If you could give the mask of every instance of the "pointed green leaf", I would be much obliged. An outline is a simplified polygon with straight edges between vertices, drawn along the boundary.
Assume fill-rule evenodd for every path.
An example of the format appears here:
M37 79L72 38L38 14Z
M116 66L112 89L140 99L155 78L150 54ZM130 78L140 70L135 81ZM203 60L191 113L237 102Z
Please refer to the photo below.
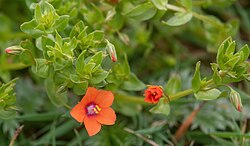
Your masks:
M244 56L244 57L241 58L241 60L246 61L249 57L250 51L248 45L247 44L243 46L239 51L239 52L243 52Z
M192 19L192 14L191 12L185 13L178 12L174 14L176 15L174 16L167 21L168 22L163 21L164 24L171 26L178 26L182 25L186 23Z
M234 40L232 43L231 42L227 48L226 47L225 55L229 57L233 55L235 51L236 43Z
M85 57L84 57L86 50L84 51L82 51L80 55L78 57L75 64L76 68L76 72L79 74L83 74L84 70L85 63L84 60L85 62Z
M58 33L56 30L56 43L58 44L59 48L62 48L62 44L63 44L62 38Z
M196 67L194 75L192 81L192 87L195 92L196 92L200 89L201 83L200 67L200 66L200 61L196 63Z
M79 34L83 31L85 26L82 20L81 20L76 24L75 25L72 29L70 33L70 38L76 37L77 38Z

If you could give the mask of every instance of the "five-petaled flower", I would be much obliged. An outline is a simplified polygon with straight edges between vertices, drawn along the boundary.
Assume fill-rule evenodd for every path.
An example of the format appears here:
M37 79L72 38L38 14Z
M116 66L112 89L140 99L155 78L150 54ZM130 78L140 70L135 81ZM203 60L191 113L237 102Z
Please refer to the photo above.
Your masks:
M146 102L155 104L159 102L157 101L159 101L162 96L163 98L163 91L161 86L149 86L148 89L145 90L145 94L144 94L145 96L144 101Z
M79 103L72 109L70 113L72 117L81 123L83 122L90 137L98 133L101 129L101 125L112 125L115 123L116 119L116 115L114 111L110 106L112 105L114 98L114 97L111 91L99 90L95 88L91 87L89 87L85 95Z

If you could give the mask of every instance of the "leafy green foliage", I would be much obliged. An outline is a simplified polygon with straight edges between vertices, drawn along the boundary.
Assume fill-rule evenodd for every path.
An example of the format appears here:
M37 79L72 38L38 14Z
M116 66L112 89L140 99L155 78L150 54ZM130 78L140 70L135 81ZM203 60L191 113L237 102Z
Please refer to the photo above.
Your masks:
M60 31L64 30L67 25L69 20L69 16L67 15L59 16L56 12L53 6L47 2L43 1L42 1L38 4L36 4L34 17L31 21L23 23L21 26L21 30L26 33L36 38L41 36L42 35L46 34L53 33L55 30Z
M13 88L15 85L16 79L13 79L13 80L5 84L0 84L0 106L1 104L0 113L0 118L3 119L8 119L16 115L16 111L15 107L16 101L16 96L14 91Z
M238 81L248 77L248 71L247 73L249 66L249 62L247 62L247 60L249 56L250 50L249 52L249 47L246 45L241 48L238 52L235 52L236 43L234 41L233 42L231 37L229 37L229 38L225 40L219 48L217 56L217 60L218 66L216 65L212 65L213 70L218 73L215 73L213 77L217 82L220 81L223 83L236 82ZM220 77L217 76L219 76L223 79L215 79Z
M17 76L22 76L20 81L17 85L17 102L13 102L8 109L16 116L0 121L0 145L8 145L16 129L22 122L25 126L14 145L142 145L149 145L150 141L158 145L247 145L249 141L248 128L247 124L249 119L249 83L243 80L249 79L249 49L247 45L237 49L238 45L248 44L249 22L247 3L230 0L207 0L201 1L181 0L177 1L157 0L135 1L120 1L112 0L87 2L89 1L72 0L36 1L32 0L20 1L0 1L0 78L6 85ZM84 127L72 120L69 109L75 105L85 93L89 86L113 91L115 98L113 106L117 115L117 120L115 126L102 126L101 132L94 137L89 138ZM146 87L144 83L155 85L162 85L166 94L169 98L179 100L170 100L171 110L168 103L162 99L152 110L158 114L149 113L151 106L144 102L142 95ZM176 131L201 100L210 100L200 110L193 120L191 127L177 143L173 139ZM232 86L244 106L241 114L233 108L239 100L233 99L233 107L226 98L230 97L227 85ZM14 46L23 48L15 56L6 54L4 49L10 46ZM192 77L193 64L199 59L202 63L202 67L197 63L195 72ZM232 36L237 42L230 38L220 44L227 36ZM214 62L214 55L210 52L217 53L217 62ZM1 90L0 94L5 96L6 92ZM22 32L18 29L21 23ZM15 95L11 87L11 95Z

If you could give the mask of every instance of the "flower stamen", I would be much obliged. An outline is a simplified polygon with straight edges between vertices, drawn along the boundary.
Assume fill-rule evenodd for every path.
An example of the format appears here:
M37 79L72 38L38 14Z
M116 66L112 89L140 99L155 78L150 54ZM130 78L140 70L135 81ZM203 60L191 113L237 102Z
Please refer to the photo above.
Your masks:
M100 114L99 113L101 110L101 108L97 105L94 103L89 104L87 107L86 105L86 109L87 115L91 115L89 116L94 115Z
M97 105L96 104L94 109L93 109L96 114L98 114L101 110L101 108Z

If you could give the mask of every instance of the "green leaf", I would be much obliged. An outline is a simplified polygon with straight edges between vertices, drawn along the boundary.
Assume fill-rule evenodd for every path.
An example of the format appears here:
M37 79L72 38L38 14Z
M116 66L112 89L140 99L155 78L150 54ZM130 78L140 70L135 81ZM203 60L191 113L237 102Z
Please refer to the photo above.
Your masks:
M42 19L42 15L43 15L41 11L41 8L39 4L37 4L35 10L34 19L35 17L36 22L38 22Z
M151 0L155 7L160 10L165 10L166 11L167 10L166 5L168 4L168 0Z
M246 61L249 57L250 51L248 45L244 45L239 51L239 52L243 52L244 56L244 57L241 58L241 60Z
M92 32L88 35L91 39L92 37L93 39L96 43L99 43L103 40L104 36L104 31L98 30L96 30Z
M165 91L167 95L171 95L176 93L181 90L181 77L177 74L175 74L171 76L167 83L165 87Z
M223 41L223 42L220 46L218 50L217 56L216 58L217 64L218 64L220 69L222 70L226 69L225 64L224 66L225 51L227 50L225 50L229 45L232 41L232 39L233 38L229 37L227 39Z
M192 87L195 92L196 92L200 89L201 83L200 68L200 64L201 62L200 61L196 63L196 67L194 75L192 81Z
M77 95L83 95L85 93L88 86L88 82L86 81L82 81L79 83L75 83L73 86L73 92Z
M62 48L62 44L63 44L62 38L58 33L56 30L56 45L57 43L59 47Z
M191 12L185 13L178 12L174 14L176 15L174 16L167 21L168 22L163 21L164 24L171 26L179 26L184 24L191 20L192 16L192 13Z
M156 8L152 5L153 4L149 2L147 3L146 3L138 5L132 9L125 13L125 15L127 15L129 17L136 19L138 21L144 21L149 19L153 17L156 13Z
M53 78L53 74L49 74L51 75L45 80L45 88L49 98L54 105L57 106L61 106L66 105L67 99L68 99L67 95L67 91L65 92L57 92L60 87L60 86L55 85L54 82Z
M44 33L45 35L45 31L40 30L36 28L38 24L37 23L35 19L32 19L31 21L23 23L20 27L20 28L23 32L28 34L35 38L37 38L43 35Z
M35 62L34 58L32 54L29 50L23 50L21 54L20 53L19 57L22 62L23 63L27 65L31 65L35 63Z
M168 100L165 98L161 98L157 104L156 106L155 106L151 109L150 110L151 113L160 114L169 115L170 111L170 106L166 101Z
M131 73L128 79L123 82L121 86L122 89L130 91L138 91L142 90L146 88L146 85L141 81L140 81L134 73Z
M32 70L33 72L40 77L45 78L48 76L50 67L47 60L45 59L35 59L36 64L35 67L33 65Z
M76 37L77 39L78 37L78 36L82 31L86 31L84 29L85 26L82 20L79 21L79 22L75 24L75 25L72 29L70 33L70 38Z
M233 69L235 65L239 62L241 58L240 57L242 56L238 55L236 55L231 58L226 62L225 61L225 66L229 66L232 70Z
M234 40L232 43L231 42L227 48L226 47L225 54L226 56L230 57L234 54L236 45L236 43Z
M63 31L67 26L68 25L69 17L68 15L62 15L64 16L60 16L59 19L56 20L54 25L48 30L51 31L53 32L55 30L59 31Z
M82 51L80 55L78 57L75 64L76 68L76 72L79 74L83 74L84 72L85 61L84 63L85 59L85 57L84 57L86 50L84 51Z
M96 65L100 65L102 62L103 57L103 53L104 52L100 51L98 52L93 56L91 58L89 62L92 62L96 64Z
M204 91L199 91L196 93L194 93L195 98L199 100L213 100L219 97L221 93L221 91L217 89L210 89L212 90Z
M97 63L93 63L92 62L85 64L84 69L84 73L92 73L92 70L95 68L96 64Z
M109 73L110 72L108 72L104 70L99 70L101 71L94 72L91 78L89 79L89 83L94 85L100 83L105 79L106 79Z

